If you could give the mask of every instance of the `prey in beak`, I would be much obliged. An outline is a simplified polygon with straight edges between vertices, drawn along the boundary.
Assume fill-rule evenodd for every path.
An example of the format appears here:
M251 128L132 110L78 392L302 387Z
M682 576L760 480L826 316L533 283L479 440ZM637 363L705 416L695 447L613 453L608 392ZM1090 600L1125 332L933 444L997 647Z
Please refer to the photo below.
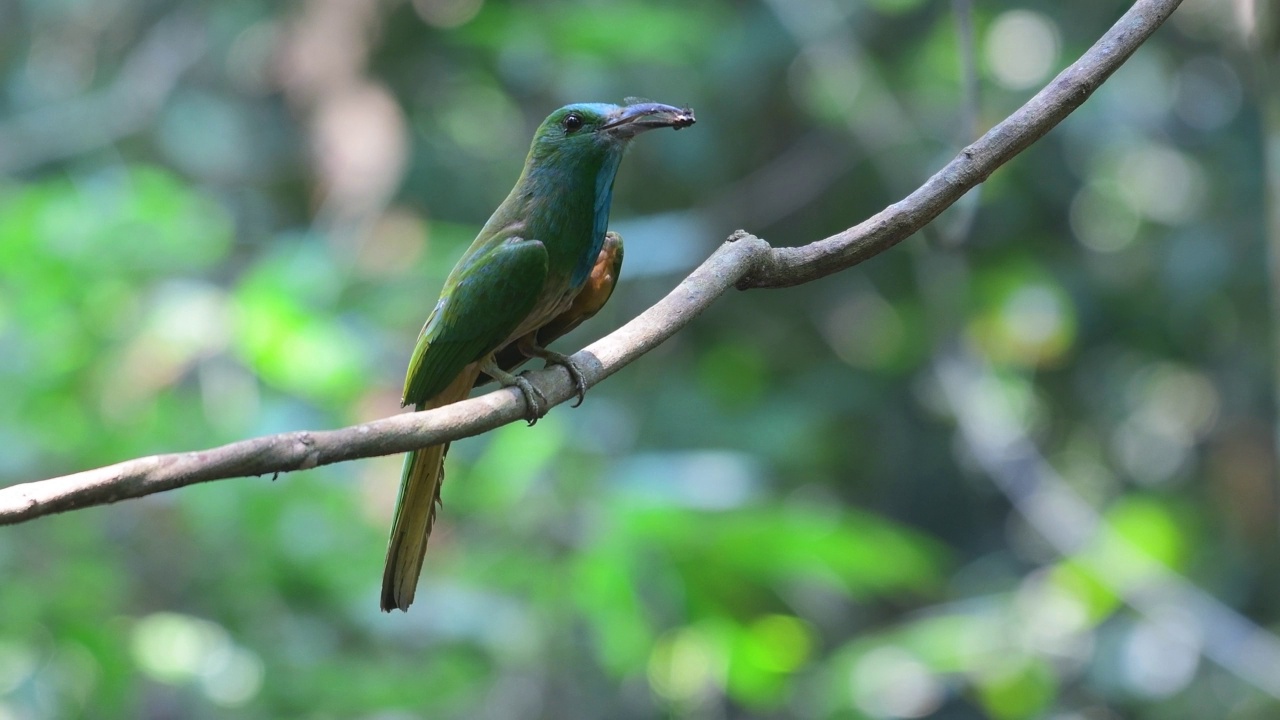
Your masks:
M693 125L696 121L693 110L689 108L679 108L659 103L646 102L622 106L616 115L598 128L621 138L629 138L644 131L657 128L670 127L677 130Z

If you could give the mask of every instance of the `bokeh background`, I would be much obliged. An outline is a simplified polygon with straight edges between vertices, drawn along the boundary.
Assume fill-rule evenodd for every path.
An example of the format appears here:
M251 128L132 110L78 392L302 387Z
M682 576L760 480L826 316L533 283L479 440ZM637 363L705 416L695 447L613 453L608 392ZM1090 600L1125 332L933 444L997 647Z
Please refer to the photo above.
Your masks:
M1249 3L1191 0L1080 110L919 236L859 267L799 288L731 294L669 342L593 390L582 407L457 443L417 601L408 614L378 612L378 585L400 458L365 460L282 476L231 480L0 529L0 718L1053 718L1273 718L1280 714L1280 606L1275 459L1275 288L1267 273L1265 156L1280 140ZM964 2L933 0L553 0L519 3L494 0L0 0L0 485L36 480L152 453L197 449L270 432L333 428L394 413L410 348L449 268L517 176L534 126L559 104L640 96L697 108L696 128L645 135L622 165L611 225L628 239L623 282L606 311L558 345L569 353L647 308L739 226L778 244L803 244L849 226L903 196L1085 50L1128 6L1115 0L975 2L967 75Z

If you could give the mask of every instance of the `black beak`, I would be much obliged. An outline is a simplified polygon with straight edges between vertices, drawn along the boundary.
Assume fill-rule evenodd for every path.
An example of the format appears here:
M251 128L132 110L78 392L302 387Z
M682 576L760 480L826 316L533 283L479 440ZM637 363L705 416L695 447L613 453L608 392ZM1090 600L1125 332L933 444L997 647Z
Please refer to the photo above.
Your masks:
M696 121L692 109L675 107L658 103L646 103L630 104L621 108L616 115L598 129L623 138L629 138L644 131L657 128L670 127L678 129L693 125Z

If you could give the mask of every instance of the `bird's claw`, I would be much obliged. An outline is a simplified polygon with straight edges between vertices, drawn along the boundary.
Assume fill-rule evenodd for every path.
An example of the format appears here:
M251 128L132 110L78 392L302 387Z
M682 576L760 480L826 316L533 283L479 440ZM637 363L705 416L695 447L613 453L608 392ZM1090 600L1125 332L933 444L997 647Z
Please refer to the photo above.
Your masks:
M581 405L585 398L587 388L584 375L573 360L569 356L544 349L542 355L547 367L554 364L565 368L574 384L576 400L571 407L575 408Z
M545 395L539 390L523 375L514 375L504 370L497 365L492 356L490 356L481 363L480 369L505 387L515 386L520 390L524 398L526 406L526 413L525 418L530 426L534 425L545 413L544 405L546 401Z
M525 418L529 426L535 425L538 420L546 414L543 405L546 401L545 395L539 390L526 378L522 375L515 375L511 383L519 388L523 395L526 403L527 413Z

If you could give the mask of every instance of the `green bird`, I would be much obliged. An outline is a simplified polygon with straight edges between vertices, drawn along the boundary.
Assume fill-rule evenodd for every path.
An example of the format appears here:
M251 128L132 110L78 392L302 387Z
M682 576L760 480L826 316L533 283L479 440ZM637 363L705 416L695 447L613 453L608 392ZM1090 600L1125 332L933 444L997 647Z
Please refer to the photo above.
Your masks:
M668 127L678 129L695 123L693 111L656 103L638 102L627 104L574 104L556 110L538 127L519 180L450 273L439 298L419 336L409 363L402 403L423 411L463 400L473 387L490 379L522 389L531 423L541 416L545 398L524 378L511 373L531 356L566 367L575 383L580 404L586 391L581 373L567 356L546 349L545 345L596 313L607 300L617 280L622 257L622 238L606 232L615 176L629 140L649 129ZM381 602L382 611L405 610L412 604L440 494L447 443L411 452L406 458L386 556Z

